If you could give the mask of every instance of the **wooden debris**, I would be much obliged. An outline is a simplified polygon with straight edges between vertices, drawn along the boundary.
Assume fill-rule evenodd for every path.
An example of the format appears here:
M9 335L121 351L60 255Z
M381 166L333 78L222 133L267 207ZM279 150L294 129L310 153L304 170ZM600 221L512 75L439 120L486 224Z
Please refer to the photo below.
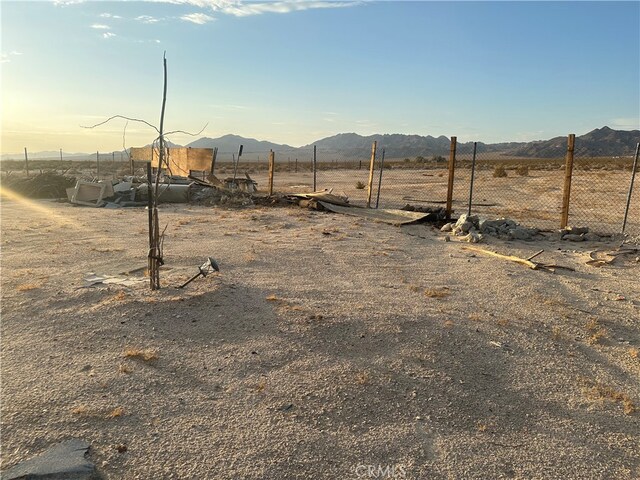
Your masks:
M590 260L586 261L586 264L592 266L596 267L600 267L613 264L619 256L631 254L637 254L640 250L640 249L636 248L627 248L623 249L621 248L616 251L611 252L607 252L593 251L588 253ZM597 255L602 253L605 257ZM611 258L604 258L609 257Z
M521 264L526 266L533 270L544 270L553 272L557 269L563 269L571 271L575 271L573 268L552 264L545 264L531 261L531 259L543 252L541 251L527 258L521 258L516 256L499 254L495 252L477 247L465 246L463 249L477 252L486 255Z

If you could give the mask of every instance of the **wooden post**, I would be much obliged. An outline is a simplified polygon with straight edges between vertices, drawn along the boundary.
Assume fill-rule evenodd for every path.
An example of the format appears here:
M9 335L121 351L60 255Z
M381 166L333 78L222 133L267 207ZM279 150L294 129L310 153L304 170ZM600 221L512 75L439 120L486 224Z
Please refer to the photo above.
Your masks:
M298 160L296 157L295 162L295 173L298 173Z
M62 163L63 159L63 153L61 147L60 149L60 160Z
M448 170L448 184L446 204L446 218L449 219L451 218L452 208L453 192L454 182L455 164L456 158L457 136L451 136L450 151Z
M377 141L374 141L372 145L370 163L370 167L368 183L368 187L367 202L366 207L370 209L371 203L372 191L372 187L374 175L375 159L376 155Z
M270 149L269 158L269 191L269 196L273 195L273 181L275 165L275 153L271 150Z
M570 197L572 175L574 156L575 134L571 134L568 136L567 147L567 151L565 161L565 171L564 186L562 204L562 208L560 228L565 228L568 224Z
M96 176L99 178L100 174L99 155L99 153L97 150L96 154L97 170Z
M25 165L27 177L29 176L29 172L28 159L27 147L24 147L25 161Z
M317 188L317 164L316 149L316 145L314 145L313 154L313 191L315 192Z

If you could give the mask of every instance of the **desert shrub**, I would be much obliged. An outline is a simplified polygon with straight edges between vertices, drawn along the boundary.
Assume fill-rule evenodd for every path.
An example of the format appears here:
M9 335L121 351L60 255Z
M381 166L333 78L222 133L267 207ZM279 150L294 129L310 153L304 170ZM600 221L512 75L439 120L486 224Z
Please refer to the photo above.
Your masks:
M366 185L365 183L361 181L357 181L355 187L357 189L363 189L367 186Z
M498 178L507 177L507 173L503 165L499 165L494 168L493 175L493 177Z
M528 176L529 174L529 167L526 165L518 165L516 169L516 173L520 176Z

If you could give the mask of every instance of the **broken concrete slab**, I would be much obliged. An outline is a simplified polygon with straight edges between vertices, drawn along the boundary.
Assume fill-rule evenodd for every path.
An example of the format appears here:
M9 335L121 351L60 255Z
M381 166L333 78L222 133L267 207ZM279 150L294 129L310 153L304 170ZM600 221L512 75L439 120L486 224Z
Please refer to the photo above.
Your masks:
M130 181L123 181L113 186L113 190L116 194L117 193L129 192L133 186L133 183Z
M102 206L102 200L104 196L107 184L94 182L89 182L78 180L76 184L75 189L71 199L71 203L95 207L99 207Z
M3 480L36 479L59 480L87 480L97 478L95 466L85 458L90 446L86 441L79 439L70 439L53 446L33 458L26 460L3 472L1 477Z

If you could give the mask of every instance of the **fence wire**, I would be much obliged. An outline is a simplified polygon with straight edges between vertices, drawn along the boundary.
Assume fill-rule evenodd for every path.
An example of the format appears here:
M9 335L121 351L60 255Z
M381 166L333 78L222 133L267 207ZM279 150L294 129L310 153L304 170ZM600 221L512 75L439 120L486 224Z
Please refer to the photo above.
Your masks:
M587 226L596 233L612 234L621 232L628 193L632 177L633 158L582 158L574 158L573 173L571 187L571 200L569 210L569 224L576 226ZM640 180L636 173L636 182L629 206L629 211L627 219L626 232L632 235L640 235L640 195L638 191Z
M481 144L476 154L471 212L486 218L510 218L526 226L547 230L560 229L565 178L565 157L545 158L530 158L516 157L494 152ZM446 206L449 174L449 150L442 147L413 156L387 150L383 144L377 144L371 191L371 206L383 208L422 207ZM569 226L587 226L595 233L610 235L621 233L632 175L633 156L596 158L575 156L573 164L568 220ZM360 148L333 150L317 148L315 154L315 191L329 190L338 195L346 196L352 205L363 206L367 204L370 172L371 146ZM275 151L274 193L304 193L314 191L314 148ZM99 154L91 160L34 160L29 162L32 172L51 169L84 178L117 179L132 172L128 156L118 152L114 154ZM214 172L220 180L248 175L257 183L260 194L269 192L269 151L244 151L238 162L237 152L218 152ZM473 143L457 144L452 197L453 218L468 211L472 171ZM636 238L640 237L640 175L636 173L635 185L629 203L626 227L626 233ZM24 170L24 163L19 160L2 162L0 166L4 174ZM145 162L134 162L135 174L145 175ZM580 149L579 138L576 142L576 152ZM195 172L205 177L208 172Z

